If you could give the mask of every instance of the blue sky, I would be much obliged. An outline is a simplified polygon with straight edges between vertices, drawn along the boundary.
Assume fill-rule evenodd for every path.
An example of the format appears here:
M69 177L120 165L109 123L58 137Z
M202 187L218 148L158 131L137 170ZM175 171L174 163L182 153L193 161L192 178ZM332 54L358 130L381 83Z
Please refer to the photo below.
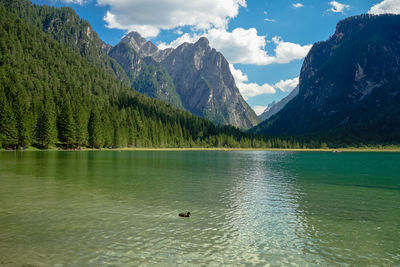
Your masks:
M334 33L337 22L347 17L370 12L377 14L384 13L400 13L400 0L263 0L198 0L194 1L178 0L33 0L34 3L73 7L81 17L89 21L94 29L105 42L114 45L129 31L135 30L161 47L175 47L185 41L194 42L201 36L206 36L210 41L210 45L222 52L231 64L231 71L242 94L246 100L258 113L271 102L281 100L296 86L304 57L313 43L326 39Z

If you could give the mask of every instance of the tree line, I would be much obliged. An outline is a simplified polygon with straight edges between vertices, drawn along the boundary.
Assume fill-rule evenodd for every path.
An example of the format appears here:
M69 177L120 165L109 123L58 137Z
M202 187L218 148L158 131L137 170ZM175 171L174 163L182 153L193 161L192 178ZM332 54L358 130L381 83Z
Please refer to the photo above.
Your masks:
M251 135L230 126L217 126L206 119L191 115L189 112L174 107L158 100L151 99L138 93L122 83L115 77L74 50L65 46L38 28L29 24L10 13L0 2L0 148L12 148L32 146L43 148L54 146L69 148L90 147L96 148L111 147L203 147L284 148L325 147L325 143L318 141L300 141L290 138L285 139Z

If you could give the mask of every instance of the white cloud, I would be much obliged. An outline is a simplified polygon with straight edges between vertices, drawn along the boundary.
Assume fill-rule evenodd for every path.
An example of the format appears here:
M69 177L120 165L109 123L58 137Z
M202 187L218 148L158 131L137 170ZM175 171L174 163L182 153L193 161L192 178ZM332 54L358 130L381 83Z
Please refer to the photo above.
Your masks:
M276 20L274 19L265 18L264 21L271 22L276 22Z
M265 65L273 63L273 57L269 56L265 50L266 41L265 40L265 36L258 36L256 28L251 28L247 30L240 28L235 28L231 33L224 30L215 29L211 29L206 35L210 42L211 46L222 52L229 62L234 63Z
M163 43L159 44L160 48L164 49L168 47L176 47L185 42L195 42L202 36L207 37L212 47L222 52L229 62L234 63L262 65L267 65L275 63L288 63L294 60L298 60L304 58L313 45L303 45L284 41L279 37L273 37L269 43L275 44L275 56L269 55L265 49L267 43L264 36L259 36L255 28L251 28L247 30L240 28L236 28L231 32L221 29L209 29L206 33L199 35L186 33L170 43L170 44Z
M241 70L237 69L234 68L233 64L229 64L230 69L233 76L235 80L236 85L238 88L244 99L246 100L252 97L265 94L272 94L276 93L276 90L270 85L266 83L262 85L261 85L254 83L246 83L248 82L248 78L246 74L243 74Z
M376 14L376 15L388 13L393 14L400 14L400 0L385 0L371 7L371 8L368 13L372 14Z
M248 81L248 76L245 74L239 69L234 69L236 68L232 65L234 64L229 64L230 69L231 73L235 80L236 84L243 83Z
M293 2L292 7L297 8L303 7L305 6L301 3L294 3Z
M254 83L240 83L242 84L237 84L238 87L240 92L245 100L249 100L248 99L259 95L268 94L275 94L276 92L275 88L274 88L270 85L266 83L262 85L261 85Z
M164 42L158 43L157 45L160 49L164 49L172 47L173 48L175 48L182 44L186 42L189 43L193 43L197 42L199 38L203 37L205 35L203 35L185 33L179 37L168 44Z
M336 1L333 1L329 2L329 4L330 5L333 7L327 10L335 13L344 13L345 10L349 10L350 9L350 5L340 3Z
M238 88L245 100L247 100L252 97L265 94L275 94L277 88L283 92L291 92L299 83L299 79L298 77L291 79L286 80L282 80L273 85L268 84L266 83L261 85L254 83L248 83L248 79L247 75L243 73L240 69L235 69L234 64L229 64L230 70L235 80L235 82Z
M192 26L197 30L206 30L211 28L226 29L229 20L237 16L239 12L239 7L246 7L246 0L199 0L193 1L179 0L97 0L98 5L110 7L104 18L109 28L115 28L130 31L136 31L145 37L156 37L160 31L185 26ZM66 0L69 1L82 1L80 0Z
M278 82L274 85L274 87L279 89L283 92L291 92L299 83L299 77L297 77L295 78L286 80L282 80Z
M258 115L262 114L267 107L268 106L254 106L251 108L255 111L256 115Z
M301 45L289 42L285 42L279 37L273 37L272 40L277 46L276 45L275 52L274 63L288 63L294 60L296 60L304 58L308 53L312 46L313 45L309 45L301 46Z

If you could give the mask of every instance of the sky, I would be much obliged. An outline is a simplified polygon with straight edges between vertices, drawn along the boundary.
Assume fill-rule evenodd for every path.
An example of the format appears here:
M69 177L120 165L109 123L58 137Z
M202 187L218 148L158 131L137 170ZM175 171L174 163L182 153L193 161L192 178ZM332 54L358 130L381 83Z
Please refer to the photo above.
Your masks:
M237 86L247 103L259 114L273 101L278 101L290 93L298 84L298 79L304 58L315 42L326 40L334 33L337 22L347 17L367 13L376 14L391 13L400 14L400 0L340 0L336 1L326 0L33 0L33 3L57 6L69 6L75 9L80 16L88 21L103 41L115 46L129 31L137 31L144 37L153 42L161 48L176 47L185 42L196 42L202 35L208 38L211 46L221 52L228 61Z

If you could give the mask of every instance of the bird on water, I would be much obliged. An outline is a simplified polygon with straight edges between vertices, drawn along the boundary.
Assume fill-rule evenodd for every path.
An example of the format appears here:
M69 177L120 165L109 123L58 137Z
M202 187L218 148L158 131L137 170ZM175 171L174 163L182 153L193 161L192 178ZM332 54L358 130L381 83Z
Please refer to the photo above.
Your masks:
M179 216L182 217L190 217L190 212L185 212L187 213L179 213Z

